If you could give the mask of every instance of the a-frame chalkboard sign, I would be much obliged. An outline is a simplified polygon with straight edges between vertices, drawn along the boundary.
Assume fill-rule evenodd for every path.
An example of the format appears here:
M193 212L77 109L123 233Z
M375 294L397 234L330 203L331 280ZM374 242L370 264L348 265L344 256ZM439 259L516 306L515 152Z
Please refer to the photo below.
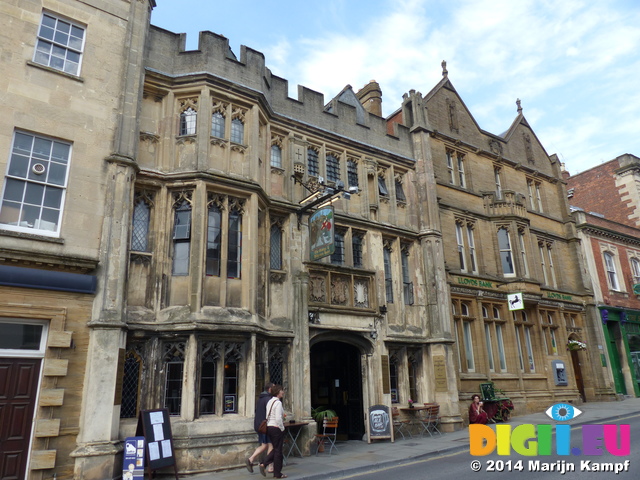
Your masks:
M136 432L136 436L144 436L146 441L146 465L148 469L148 478L152 479L152 471L162 468L173 466L176 480L178 480L178 475L175 457L169 414L167 409L158 409L154 410L142 410L139 414Z

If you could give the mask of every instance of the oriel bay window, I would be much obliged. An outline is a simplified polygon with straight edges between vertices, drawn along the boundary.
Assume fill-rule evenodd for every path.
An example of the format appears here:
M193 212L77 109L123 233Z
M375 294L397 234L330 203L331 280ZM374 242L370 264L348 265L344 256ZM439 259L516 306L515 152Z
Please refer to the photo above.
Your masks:
M227 268L227 278L240 278L241 272L242 237L242 204L235 200L231 206L230 205L228 235Z
M270 270L283 270L283 256L282 254L283 250L282 246L283 234L282 235L283 222L283 218L272 218L270 232Z
M393 283L392 268L391 253L392 253L390 241L385 241L383 250L384 272L385 283L386 301L389 303L393 303Z
M180 192L174 194L174 205L173 246L173 263L172 274L176 276L185 275L189 274L190 245L191 241L191 202L192 192Z
M149 236L151 213L151 209L153 205L153 192L138 190L135 192L134 205L134 209L132 223L131 246L131 251L142 252L149 252Z
M166 343L163 346L163 365L165 373L164 382L164 399L163 406L168 410L170 415L180 415L182 404L183 381L185 354L186 343L182 341Z
M515 276L515 271L509 230L505 227L500 227L497 232L499 251L500 259L503 273L505 277L511 277Z
M403 244L401 248L401 262L402 266L403 286L403 296L405 305L413 305L414 301L413 283L411 280L411 275L409 265L409 254L410 244Z
M225 274L222 270L223 261L222 252L226 242L226 278L240 278L241 272L242 242L242 217L246 201L213 193L208 193L208 201L207 245L206 254L206 276L221 276ZM226 223L227 227L225 237L223 227Z

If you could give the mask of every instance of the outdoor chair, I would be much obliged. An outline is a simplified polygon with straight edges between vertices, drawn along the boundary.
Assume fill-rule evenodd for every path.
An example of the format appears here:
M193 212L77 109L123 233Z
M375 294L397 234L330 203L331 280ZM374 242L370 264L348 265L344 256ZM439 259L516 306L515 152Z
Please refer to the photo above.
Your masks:
M393 425L396 438L399 433L404 440L406 438L405 434L412 438L413 436L408 428L410 424L410 420L400 420L400 413L398 407L392 407L392 411Z
M421 436L427 433L432 437L434 433L442 435L438 427L440 423L439 406L438 404L425 404L426 409L424 410L422 415L419 419L419 423L418 423L421 428L420 432Z
M329 456L334 448L338 454L338 450L336 444L337 433L338 423L338 417L331 418L323 418L323 434L315 434L315 438L317 442L316 456L317 456L321 446L328 442L329 446Z

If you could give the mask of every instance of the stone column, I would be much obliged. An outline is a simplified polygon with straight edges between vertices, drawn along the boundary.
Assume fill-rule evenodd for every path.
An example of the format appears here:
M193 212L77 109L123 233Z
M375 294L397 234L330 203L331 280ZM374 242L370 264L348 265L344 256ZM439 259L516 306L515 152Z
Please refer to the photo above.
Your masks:
M126 340L126 320L124 316L130 230L132 214L133 190L137 168L135 160L139 139L139 106L141 101L144 76L143 60L151 10L155 4L154 0L130 2L126 39L121 47L123 66L122 88L118 108L119 114L116 119L116 132L113 139L113 154L105 159L106 164L103 170L106 181L105 216L103 223L100 257L100 266L97 273L99 289L94 302L92 317L88 323L90 334L77 446L71 454L75 459L74 478L112 478L117 468L118 455L122 450L122 444L118 441L120 405L115 405L116 391L123 366L118 362L123 356Z

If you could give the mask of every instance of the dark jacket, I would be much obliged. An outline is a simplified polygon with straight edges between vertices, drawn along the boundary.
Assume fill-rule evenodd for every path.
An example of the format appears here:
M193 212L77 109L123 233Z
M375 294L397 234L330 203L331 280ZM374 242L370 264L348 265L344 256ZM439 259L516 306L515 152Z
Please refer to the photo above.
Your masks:
M259 426L266 417L267 414L266 409L267 404L272 397L272 395L266 391L263 391L259 396L256 406L254 422L254 429L257 433Z

